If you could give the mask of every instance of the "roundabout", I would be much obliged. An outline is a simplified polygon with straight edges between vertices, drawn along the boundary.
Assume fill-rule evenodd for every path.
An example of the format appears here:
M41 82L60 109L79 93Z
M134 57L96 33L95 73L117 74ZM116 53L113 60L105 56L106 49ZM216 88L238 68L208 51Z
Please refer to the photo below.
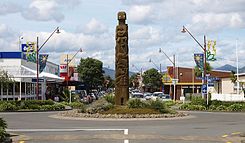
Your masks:
M1 113L1 115L7 122L9 126L7 131L18 136L14 137L15 140L20 141L24 141L27 143L48 142L53 143L60 142L58 143L77 142L92 143L99 142L103 143L107 142L112 143L121 143L125 139L132 143L146 143L150 142L157 143L161 142L176 143L194 143L198 142L205 143L226 143L230 142L235 143L239 143L245 138L233 133L244 132L245 126L245 122L244 120L245 114L241 113L231 113L209 112L184 112L190 114L188 116L177 119L149 120L133 120L89 119L81 119L77 120L73 118L72 120L63 118L52 118L61 112L39 112L17 113L11 112L13 113ZM128 135L124 135L124 131L119 129L128 129ZM91 131L92 128L95 131ZM97 130L101 128L101 131ZM115 130L108 130L113 129Z

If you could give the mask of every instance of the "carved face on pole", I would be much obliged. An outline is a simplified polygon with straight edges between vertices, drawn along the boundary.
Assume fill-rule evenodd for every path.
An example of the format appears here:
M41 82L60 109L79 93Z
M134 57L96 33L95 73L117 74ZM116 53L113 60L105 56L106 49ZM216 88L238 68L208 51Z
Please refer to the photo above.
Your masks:
M126 13L124 12L118 12L118 20L121 21L125 21L126 19Z

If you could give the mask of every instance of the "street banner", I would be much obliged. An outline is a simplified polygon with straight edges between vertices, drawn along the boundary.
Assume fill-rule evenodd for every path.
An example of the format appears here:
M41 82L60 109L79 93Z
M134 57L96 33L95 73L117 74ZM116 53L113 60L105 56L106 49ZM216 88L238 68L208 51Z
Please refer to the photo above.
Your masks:
M35 42L26 42L25 44L21 44L22 52L33 52L35 49Z
M216 56L215 58L216 54L216 46L215 48L216 44L216 41L208 40L208 45L207 43L208 50L207 48L206 55L207 61L216 61Z
M171 76L166 73L162 76L162 83L172 83L172 79Z
M25 59L29 62L34 62L35 64L36 60L36 46L35 42L26 42L26 44L23 44L21 45L22 49L23 54L24 52L23 56L24 54L24 59Z
M46 63L48 58L48 54L40 54L39 57L39 72L41 73L44 69L46 67Z
M173 77L174 71L173 67L167 67L167 71L168 75L172 78L175 78Z
M200 53L196 53L198 54L194 54L194 59L197 67L202 71L203 71L204 67L204 54Z

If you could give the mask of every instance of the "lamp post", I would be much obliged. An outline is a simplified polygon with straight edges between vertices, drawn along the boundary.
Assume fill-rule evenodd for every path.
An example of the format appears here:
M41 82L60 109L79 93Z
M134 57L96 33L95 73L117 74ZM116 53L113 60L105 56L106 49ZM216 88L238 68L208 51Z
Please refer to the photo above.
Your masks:
M139 68L133 64L132 63L132 67L134 67L142 76L142 67L139 71Z
M161 63L160 66L160 70L158 67L153 61L152 59L149 59L149 62L153 63L153 64L157 69L158 70L160 71L161 74Z
M173 80L174 90L174 96L173 97L175 102L176 98L176 93L175 89L176 87L176 83L177 79L175 77L176 73L175 70L176 72L175 67L176 66L175 59L175 55L173 55L173 60L171 60L169 56L160 48L159 49L159 53L163 53L167 58L173 65L173 78L172 82Z
M69 65L71 62L79 52L82 52L82 48L80 48L73 56L70 60L67 53L67 55L66 59L67 67L67 87L68 89L68 85L69 73Z
M37 83L36 88L36 97L38 101L39 91L39 52L48 41L53 35L55 33L59 34L60 33L59 28L60 27L56 27L55 29L45 41L40 47L39 49L39 39L37 36L37 44L36 48L37 46L36 51L36 64L37 74L36 85Z
M70 63L75 57L79 52L82 52L82 48L80 48L73 56L71 59L68 59L68 53L67 56L66 62L67 64L67 79L66 83L67 85L67 89L69 90L70 98L69 96L69 101L71 104L71 92L68 88L69 72L69 65Z
M162 74L161 69L161 62L160 65L160 70L158 67L152 60L153 59L149 59L149 62L153 63L154 65L157 69L158 71L159 69L159 73ZM162 79L160 77L160 82L161 86L160 87L160 92L162 89Z
M204 63L203 78L203 83L206 84L207 83L206 80L206 37L204 34L204 46L201 45L200 42L197 41L197 40L184 25L183 28L181 32L183 33L187 32L194 40L202 49L204 53ZM206 95L206 93L202 94L205 95ZM207 97L206 97L207 99L209 98Z

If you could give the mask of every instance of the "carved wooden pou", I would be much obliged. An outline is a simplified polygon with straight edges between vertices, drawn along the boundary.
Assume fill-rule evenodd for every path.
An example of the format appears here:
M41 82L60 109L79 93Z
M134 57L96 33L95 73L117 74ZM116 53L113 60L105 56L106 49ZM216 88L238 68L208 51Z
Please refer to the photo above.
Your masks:
M128 48L128 25L125 23L126 19L126 13L124 12L118 12L118 22L119 22L116 28L116 34L115 38L116 42L115 52L116 50L115 59L115 71L116 69L115 78L115 104L118 105L125 105L129 98L129 67Z

